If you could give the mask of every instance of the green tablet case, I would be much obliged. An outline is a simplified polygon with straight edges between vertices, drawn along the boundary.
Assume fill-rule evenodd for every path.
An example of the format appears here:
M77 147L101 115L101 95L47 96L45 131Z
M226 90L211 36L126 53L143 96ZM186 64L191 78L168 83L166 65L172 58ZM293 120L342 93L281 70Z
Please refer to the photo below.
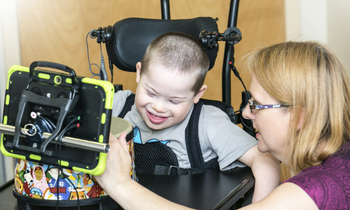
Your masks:
M104 81L76 76L74 70L64 65L48 62L39 61L33 62L30 68L16 65L11 67L8 73L2 124L15 127L14 135L4 134L1 135L1 152L6 156L22 159L44 164L53 165L61 165L62 167L90 174L97 175L101 174L104 170L108 148L108 142L111 118L114 89L114 86L108 81ZM55 131L51 133L50 137L57 135L49 141L43 139L40 147L35 147L28 143L28 137L22 132L30 130L25 128L31 128L37 116L45 116L57 122ZM74 143L67 146L61 142L57 136L59 136L72 119L79 119L74 123L78 126L63 133L65 137ZM105 151L95 151L79 145L82 142L94 147L95 144L100 146L106 145ZM57 71L52 71L52 69L66 71L66 73L62 73Z

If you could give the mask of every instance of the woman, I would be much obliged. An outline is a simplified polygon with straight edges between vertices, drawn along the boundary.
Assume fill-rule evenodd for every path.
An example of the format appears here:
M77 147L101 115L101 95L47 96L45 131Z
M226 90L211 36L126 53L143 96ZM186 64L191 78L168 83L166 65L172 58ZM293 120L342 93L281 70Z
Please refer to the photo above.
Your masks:
M254 128L258 130L256 136L259 141L258 147L261 152L269 152L289 167L295 175L278 187L264 199L243 209L305 209L310 210L315 209L326 210L339 209L350 209L350 147L349 142L350 136L350 100L349 81L345 71L338 59L331 52L321 45L313 42L285 42L261 49L251 54L248 58L247 63L252 75L250 92L252 97L243 113L244 118L252 120ZM118 141L111 140L111 151L108 155L107 165L105 173L97 178L102 187L125 209L183 209L187 208L170 202L152 193L129 178L130 165L130 159L125 149L124 135L120 137L122 144Z
M252 120L254 126L259 132L255 135L259 141L258 147L261 152L269 152L289 167L296 175L282 184L262 202L251 205L246 209L254 209L258 207L265 207L269 209L349 209L350 189L350 154L349 150L350 128L350 99L349 82L346 73L338 59L326 48L314 42L287 42L268 47L255 52L248 58L247 63L249 69L253 75L250 88L251 98L247 107L242 114L246 118Z

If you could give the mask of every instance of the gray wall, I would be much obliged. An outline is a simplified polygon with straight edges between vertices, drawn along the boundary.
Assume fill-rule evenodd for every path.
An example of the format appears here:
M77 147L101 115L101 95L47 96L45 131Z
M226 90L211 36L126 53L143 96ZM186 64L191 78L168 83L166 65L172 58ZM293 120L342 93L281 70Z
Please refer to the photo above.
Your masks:
M338 55L343 62L348 71L350 76L350 61L349 57L350 53L350 29L349 25L350 21L350 16L349 12L350 6L350 0L332 0L334 1L327 0L327 10L328 18L327 16L328 31L327 29L328 35L328 41L329 45L333 47L334 50Z
M286 28L286 40L291 40L296 41L315 40L324 43L334 51L342 61L350 76L350 59L348 59L350 52L350 44L349 40L350 34L350 27L348 27L350 20L350 16L348 12L350 8L350 1L346 0L285 0Z

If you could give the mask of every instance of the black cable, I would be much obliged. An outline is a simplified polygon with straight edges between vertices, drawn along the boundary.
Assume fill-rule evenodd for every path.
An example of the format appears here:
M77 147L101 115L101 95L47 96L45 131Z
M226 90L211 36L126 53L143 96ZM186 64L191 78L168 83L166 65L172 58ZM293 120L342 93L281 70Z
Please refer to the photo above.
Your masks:
M72 182L70 179L67 179L70 183L73 187L74 185L75 192L76 190L77 198L77 204L78 210L80 210L79 196L78 191L76 187Z
M57 143L56 146L56 156L58 168L58 172L57 185L56 200L57 198L56 210L58 209L59 201L59 187L60 173L62 173L62 168L61 163L60 165L62 150L61 152L62 139L65 133L69 130L77 126L79 123L72 124L75 122L79 120L80 120L80 116L78 117L74 117L66 126L60 133L56 138L58 142L58 153L57 150ZM76 192L77 196L77 205L79 210L80 210L80 206L79 197L78 191L76 187L71 181L69 178L67 179L74 188Z
M61 173L59 166L58 168L58 172L57 170L58 176L56 182L56 210L58 210L59 202L59 182L60 176L59 178L60 171ZM57 148L60 143L58 144L57 145L56 143L55 148L57 163L58 167L59 165L59 158L60 158L58 154L59 154L61 153L57 151Z
M112 69L110 70L111 74L111 82L113 85L113 70Z
M241 123L242 123L243 127L247 128L250 131L254 133L256 133L255 129L250 126L249 126L243 121L247 120L243 118L242 114L244 109L246 108L247 104L244 105L244 106L237 111L234 112L235 114L239 114ZM246 93L248 93L248 90L247 90L245 85L238 72L234 65L234 58L233 58L231 59L230 59L229 63L228 63L230 67L234 73L236 77L240 80L244 88ZM248 97L250 98L250 94Z
M100 77L99 76L100 80L108 80L108 78L107 73L105 69L104 58L102 51L102 47L101 43L99 43L100 47L101 62L100 69L100 75L99 73Z
M56 210L58 210L59 202L59 189L60 173L62 173L62 168L60 163L61 159L61 143L62 138L60 138L60 134L57 138L58 144L56 144L56 156L58 168L57 174L58 173L56 188L56 199L57 201L56 206ZM57 146L58 148L58 153L57 150Z
M77 123L73 125L72 124L77 121L80 120L80 116L76 117L74 117L66 126L60 133L57 137L58 139L62 139L64 134L69 130L77 126L79 124Z
M109 59L108 58L110 71L111 77L111 82L113 85L113 64L111 60Z
M75 192L76 190L77 200L77 204L78 210L80 210L80 206L79 197L78 191L76 187L69 178L67 179L74 188ZM58 142L59 140L59 151L58 155L59 155L57 162L61 161L61 144L62 140L61 142L64 133L62 131L62 133L59 137ZM62 168L61 164L58 164L58 169L59 173L62 173ZM58 194L58 186L57 188L57 196ZM58 179L59 181L59 176ZM67 130L69 130L68 128Z
M231 59L230 59L229 63L228 63L235 75L241 82L245 90L245 92L248 92L243 81L242 80L239 74L239 73L234 65L234 58L233 58Z
M98 74L94 73L91 69L91 66L94 65L98 67L99 70L101 68L95 63L90 63L89 52L88 41L88 37L90 33L90 30L86 36L86 40L87 52L87 56L89 67L89 71L90 71L92 75L91 78L95 76L100 76L99 72Z

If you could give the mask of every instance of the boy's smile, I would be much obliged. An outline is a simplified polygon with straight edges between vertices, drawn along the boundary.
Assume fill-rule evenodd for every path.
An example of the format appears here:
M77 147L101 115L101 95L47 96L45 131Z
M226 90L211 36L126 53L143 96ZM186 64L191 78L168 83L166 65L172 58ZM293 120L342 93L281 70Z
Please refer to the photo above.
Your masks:
M144 74L141 75L141 63L138 63L137 68L137 76L136 80L138 84L135 97L135 104L144 121L150 129L159 130L167 128L180 123L186 118L194 103L197 103L202 94L195 95L192 89L195 81L195 74L185 73L178 70L168 69L163 66L156 63L150 63L148 71ZM199 91L203 94L207 86L205 86L204 91Z
M169 117L164 117L153 114L147 110L146 111L147 115L150 121L154 124L159 124L167 120L168 118Z

